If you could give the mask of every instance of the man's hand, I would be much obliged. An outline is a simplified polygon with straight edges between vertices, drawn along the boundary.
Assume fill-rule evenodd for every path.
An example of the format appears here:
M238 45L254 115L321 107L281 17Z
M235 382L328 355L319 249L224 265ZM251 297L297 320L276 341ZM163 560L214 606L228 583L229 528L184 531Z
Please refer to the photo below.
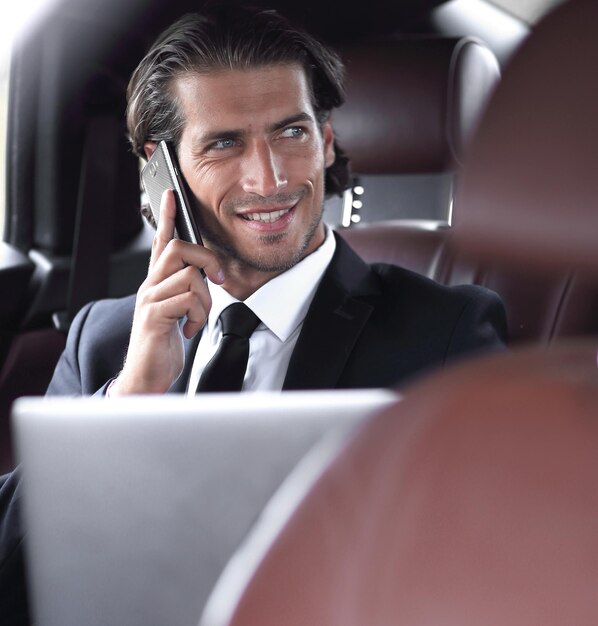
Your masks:
M184 363L183 343L178 322L181 317L188 317L182 329L184 337L191 338L204 327L211 305L211 300L207 286L201 274L201 268L212 282L220 284L225 281L215 253L203 247L173 238L174 232L175 203L172 191L166 191L162 197L159 223L153 243L148 275L138 291L129 346L123 369L110 388L110 396L138 393L165 393L181 373Z

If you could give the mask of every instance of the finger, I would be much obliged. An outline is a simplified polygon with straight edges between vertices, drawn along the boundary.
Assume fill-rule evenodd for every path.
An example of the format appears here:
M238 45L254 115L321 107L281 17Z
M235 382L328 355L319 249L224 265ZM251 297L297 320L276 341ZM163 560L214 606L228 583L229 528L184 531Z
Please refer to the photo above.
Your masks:
M217 255L211 250L202 245L192 244L185 242L180 242L184 244L180 246L182 259L184 264L193 266L203 271L208 278L214 283L221 284L224 282L225 278L223 270Z
M173 190L165 190L162 195L161 200L159 217L156 231L152 245L152 250L150 260L150 269L153 267L161 256L169 242L174 238L176 205Z
M140 298L142 304L151 304L171 299L187 292L192 292L198 299L203 309L208 313L211 307L211 298L206 284L198 270L192 266L187 266L154 286L144 291ZM183 312L177 317L180 317L187 312Z
M211 307L212 302L209 293L206 288L208 302L201 293L193 292L194 298L190 298L190 305L185 314L187 318L182 328L183 334L188 340L201 331L206 323Z
M154 337L169 334L180 319L186 316L191 322L194 335L205 324L208 314L196 293L188 291L167 299L152 303L140 310L138 327L146 340L151 336Z
M213 252L206 259L201 267L204 272L206 277L213 283L220 285L225 282L225 275L217 256Z
M207 319L207 315L203 320L194 320L189 317L183 326L182 331L185 338L190 339L200 332L204 326Z
M210 280L217 284L223 284L224 276L217 256L210 250L202 246L176 239L169 241L159 257L155 260L153 265L150 269L146 283L151 286L158 284L188 266L192 266L197 270L203 270Z

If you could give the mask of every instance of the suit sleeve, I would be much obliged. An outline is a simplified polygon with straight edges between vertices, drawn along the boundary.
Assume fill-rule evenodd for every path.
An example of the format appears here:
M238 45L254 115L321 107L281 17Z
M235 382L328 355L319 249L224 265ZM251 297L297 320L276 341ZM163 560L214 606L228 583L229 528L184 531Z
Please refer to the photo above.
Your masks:
M70 327L65 348L58 362L47 391L47 395L82 395L82 391L81 370L79 362L79 349L82 329L91 309L93 302L84 306L75 317Z
M59 360L47 391L47 395L104 395L109 382L117 375L122 367L130 333L135 300L134 296L121 299L96 301L87 305L75 316L69 332L65 349Z
M449 362L465 354L473 354L477 352L488 352L504 350L507 343L507 320L505 308L499 296L494 292L482 287L469 285L455 288L461 291L466 298L465 302L457 319L447 347L445 362Z
M23 544L23 535L21 519L21 484L19 480L18 468L11 473L0 477L0 623L4 626L26 626L30 624Z

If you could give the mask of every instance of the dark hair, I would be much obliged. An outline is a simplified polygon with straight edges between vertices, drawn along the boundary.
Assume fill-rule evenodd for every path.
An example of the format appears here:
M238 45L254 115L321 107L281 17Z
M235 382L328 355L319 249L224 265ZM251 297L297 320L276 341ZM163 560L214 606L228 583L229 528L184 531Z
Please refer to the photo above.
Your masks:
M300 63L305 70L311 89L314 109L318 123L323 124L328 118L331 110L344 102L344 67L338 55L304 31L293 26L275 10L269 10L234 7L228 6L214 7L209 12L188 14L177 21L160 36L132 74L127 91L127 126L134 153L144 157L144 142L166 140L178 148L184 121L172 89L172 82L179 75L188 72L206 73L216 69L247 69L275 64ZM326 171L325 186L327 195L340 194L348 185L348 159L335 141L336 161Z

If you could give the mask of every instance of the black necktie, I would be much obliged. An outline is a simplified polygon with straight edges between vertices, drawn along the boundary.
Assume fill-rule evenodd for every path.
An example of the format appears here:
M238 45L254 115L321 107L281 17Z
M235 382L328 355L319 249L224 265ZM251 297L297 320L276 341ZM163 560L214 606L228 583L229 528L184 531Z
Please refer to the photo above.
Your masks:
M243 303L237 302L226 308L220 315L223 335L218 349L213 357L206 366L198 383L197 392L230 391L240 391L243 383L249 354L249 338L260 322L259 318Z

